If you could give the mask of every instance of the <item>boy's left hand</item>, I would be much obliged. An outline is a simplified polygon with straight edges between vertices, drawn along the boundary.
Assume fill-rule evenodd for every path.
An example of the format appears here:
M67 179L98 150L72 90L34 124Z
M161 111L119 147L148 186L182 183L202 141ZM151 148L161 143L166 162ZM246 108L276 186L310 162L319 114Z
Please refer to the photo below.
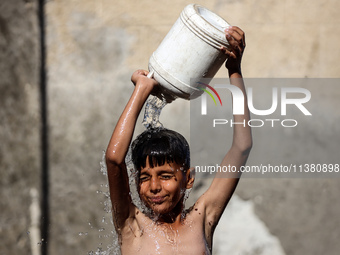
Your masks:
M227 49L223 46L222 45L221 50L225 52L228 56L228 60L226 62L226 67L229 71L234 72L241 72L241 62L243 53L246 45L245 40L245 34L239 27L235 26L229 26L225 31L227 41L228 40L230 47L231 48Z

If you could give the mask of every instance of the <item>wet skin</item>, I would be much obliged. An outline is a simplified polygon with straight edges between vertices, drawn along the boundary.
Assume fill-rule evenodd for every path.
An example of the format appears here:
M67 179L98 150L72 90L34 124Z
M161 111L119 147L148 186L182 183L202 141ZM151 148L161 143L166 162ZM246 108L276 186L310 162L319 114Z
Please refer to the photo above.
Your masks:
M150 167L148 160L146 166L140 170L139 193L140 197L147 207L148 207L157 215L163 215L163 218L167 218L166 216L176 217L182 210L183 204L182 202L184 193L186 189L192 187L187 184L189 175L189 170L185 173L179 165L175 163L167 163L161 166Z
M135 88L115 127L106 152L106 160L112 206L113 220L119 239L122 255L133 254L160 254L165 255L169 254L184 255L210 254L212 247L212 241L214 230L238 183L240 174L224 175L224 173L218 173L205 193L200 197L192 208L185 216L181 216L182 208L183 190L191 185L188 176L175 170L179 167L171 164L159 169L147 167L143 169L143 174L139 189L140 197L149 208L159 217L151 217L140 211L132 202L130 195L129 180L125 160L132 138L137 119L149 95L159 86L155 80L147 78L148 72L144 70L138 70L132 75L131 80L135 84ZM244 33L240 28L233 26L226 29L226 38L230 45L230 49L221 48L222 52L228 55L228 59L226 63L231 84L238 87L246 95L241 72L241 61L245 45L245 38ZM250 126L235 125L232 145L221 162L221 166L231 165L239 168L245 165L252 146L252 139ZM234 122L247 122L250 118L249 111L245 111L244 115L234 115ZM247 100L244 100L244 109L248 109Z
M185 189L192 187L193 180L190 176L190 170L184 172L179 165L175 163L165 164L161 166L150 167L147 159L147 163L140 173L140 179L138 191L141 199L147 207L151 209L153 215L146 215L136 208L133 209L133 214L127 221L120 237L122 254L190 254L194 255L199 254L211 254L212 234L212 226L205 226L204 221L205 215L202 203L197 203L187 214L183 214L183 198Z
M207 255L211 254L211 236L206 236L204 223L204 213L201 209L196 210L194 209L189 212L186 217L179 220L176 219L173 223L166 223L153 220L135 208L135 217L127 220L126 225L122 230L122 235L120 236L121 246L121 251L123 255L129 254L133 255L140 254L146 255L144 254L181 255Z

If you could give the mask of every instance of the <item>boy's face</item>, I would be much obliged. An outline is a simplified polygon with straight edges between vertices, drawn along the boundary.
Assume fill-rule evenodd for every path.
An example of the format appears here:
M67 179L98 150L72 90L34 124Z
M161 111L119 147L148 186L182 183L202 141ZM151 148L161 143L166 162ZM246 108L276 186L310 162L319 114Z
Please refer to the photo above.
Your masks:
M145 168L142 168L140 174L139 189L139 193L140 197L149 208L153 210L153 212L159 214L163 214L171 212L181 200L184 194L184 192L190 185L188 182L188 177L189 171L187 171L188 175L181 170L179 165L175 163L167 163L161 166L156 166L152 168L149 165L148 160L147 160Z

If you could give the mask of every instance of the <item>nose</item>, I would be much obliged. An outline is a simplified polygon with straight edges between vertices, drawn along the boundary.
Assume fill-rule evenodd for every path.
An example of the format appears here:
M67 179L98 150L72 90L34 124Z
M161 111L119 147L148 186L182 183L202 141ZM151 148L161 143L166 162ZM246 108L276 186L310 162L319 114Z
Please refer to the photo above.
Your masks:
M161 188L161 184L158 178L154 178L154 176L151 180L150 185L150 191L155 194L159 192L160 192Z

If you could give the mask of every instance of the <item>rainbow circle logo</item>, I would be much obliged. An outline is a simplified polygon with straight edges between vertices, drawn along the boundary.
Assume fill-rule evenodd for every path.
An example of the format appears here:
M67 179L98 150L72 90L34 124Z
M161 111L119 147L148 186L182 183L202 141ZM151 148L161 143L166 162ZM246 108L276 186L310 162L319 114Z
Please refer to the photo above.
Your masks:
M222 106L222 102L220 97L216 90L211 86L207 84L200 82L196 82L199 84L203 85L205 88L199 88L201 87L197 88L207 93L213 100L216 106L217 104L217 103L212 93L206 89L207 88L208 88L212 91L214 92L214 93L217 97L219 101L221 106Z

